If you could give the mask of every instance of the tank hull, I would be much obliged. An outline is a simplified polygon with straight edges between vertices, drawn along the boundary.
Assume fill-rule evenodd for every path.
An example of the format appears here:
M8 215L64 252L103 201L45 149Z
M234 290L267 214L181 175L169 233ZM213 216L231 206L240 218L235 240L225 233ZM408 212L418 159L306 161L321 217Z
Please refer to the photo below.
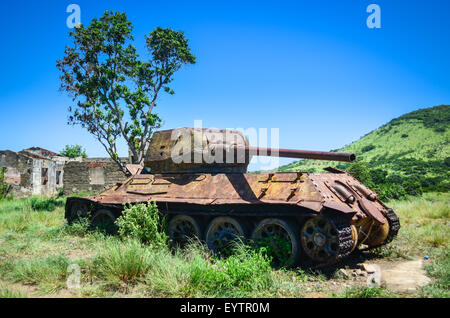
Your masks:
M228 222L237 220L238 225L245 224L245 237L251 237L261 223L267 224L269 218L275 225L281 222L289 222L289 228L281 223L280 228L285 228L286 232L298 237L298 241L291 244L303 245L301 254L306 254L317 262L329 263L347 256L359 245L364 244L373 247L388 243L397 233L400 225L395 213L378 200L376 194L346 172L330 168L331 173L263 173L259 174L245 173L185 173L145 174L135 175L106 191L95 196L84 198L68 198L66 205L66 217L70 222L77 213L77 207L82 206L91 212L108 209L115 217L119 216L125 203L137 203L156 202L160 212L172 218L184 216L186 222L195 223L191 227L198 227L197 234L202 239L208 240L208 234L215 224L209 224L219 217L227 218ZM323 257L323 250L327 247L332 253L334 257Z

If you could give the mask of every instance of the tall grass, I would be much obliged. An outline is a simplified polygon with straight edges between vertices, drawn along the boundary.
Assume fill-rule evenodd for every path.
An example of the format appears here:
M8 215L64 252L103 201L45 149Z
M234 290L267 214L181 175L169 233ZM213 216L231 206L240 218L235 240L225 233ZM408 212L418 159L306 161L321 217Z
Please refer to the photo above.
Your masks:
M434 278L433 282L427 286L422 291L424 296L443 297L449 297L450 283L450 222L449 218L450 210L450 193L426 193L421 197L398 201L391 201L389 204L395 211L399 215L402 226L400 230L398 238L388 246L382 249L385 251L389 249L395 250L404 255L423 258L425 256L429 256L425 268L428 274Z
M0 298L26 298L26 295L22 292L18 290L15 290L11 288L6 286L2 286L1 288L0 286Z
M145 248L139 243L135 241L128 241L126 242L108 244L103 247L92 263L92 270L94 275L98 278L107 282L114 287L119 286L123 283L132 285L137 283L141 279L145 277L149 270L150 266L148 253Z
M15 282L31 285L39 285L48 291L52 291L60 289L65 285L65 281L67 274L67 269L70 263L66 257L62 255L53 255L43 259L30 260L14 262L9 264L11 271L5 276L11 279Z
M65 201L64 199L60 199L41 197L32 197L29 202L30 202L31 209L35 211L54 211L57 207L61 207L65 205Z

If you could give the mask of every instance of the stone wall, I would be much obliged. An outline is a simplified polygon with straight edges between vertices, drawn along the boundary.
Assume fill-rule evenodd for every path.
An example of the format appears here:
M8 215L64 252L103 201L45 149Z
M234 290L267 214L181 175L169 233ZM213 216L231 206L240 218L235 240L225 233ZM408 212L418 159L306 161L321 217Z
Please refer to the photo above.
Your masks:
M6 180L12 187L10 194L14 197L18 198L27 197L31 195L35 195L54 196L63 186L64 164L65 159L62 157L54 160L43 158L30 157L24 154L7 150L5 151L0 151L0 168L7 168Z
M28 196L32 194L32 179L33 163L33 159L18 153L8 150L0 151L0 168L7 168L8 170L6 174L7 179L6 181L12 186L11 193L12 195L19 198Z
M126 179L126 175L121 171L116 163L112 159L106 158L86 158L81 160L66 162L64 169L64 177L63 181L64 187L64 195L68 195L81 192L88 193L90 192L97 193L101 192ZM129 158L120 158L125 164L129 162Z

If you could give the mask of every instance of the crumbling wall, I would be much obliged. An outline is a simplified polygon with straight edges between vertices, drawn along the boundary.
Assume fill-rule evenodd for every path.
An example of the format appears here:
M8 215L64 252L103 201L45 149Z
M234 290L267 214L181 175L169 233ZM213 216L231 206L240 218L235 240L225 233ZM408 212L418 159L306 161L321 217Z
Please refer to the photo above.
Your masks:
M63 188L63 184L64 162L58 162L50 160L42 159L33 159L32 172L32 194L37 195L52 196L56 194L60 188Z
M7 181L12 187L10 194L14 197L21 198L35 195L54 196L63 186L64 163L67 158L47 159L42 157L30 156L25 153L6 150L0 152L0 168L8 168L6 173Z
M32 194L32 181L33 159L18 153L11 151L7 150L5 151L0 151L0 168L7 168L8 170L6 174L7 181L11 186L11 194L15 197L19 198L26 197Z
M70 161L65 164L64 169L63 189L64 195L68 195L81 192L88 192L99 193L126 179L126 175L121 171L116 163L112 159L106 158L87 158L77 161ZM124 163L128 163L128 158L123 158L121 159Z

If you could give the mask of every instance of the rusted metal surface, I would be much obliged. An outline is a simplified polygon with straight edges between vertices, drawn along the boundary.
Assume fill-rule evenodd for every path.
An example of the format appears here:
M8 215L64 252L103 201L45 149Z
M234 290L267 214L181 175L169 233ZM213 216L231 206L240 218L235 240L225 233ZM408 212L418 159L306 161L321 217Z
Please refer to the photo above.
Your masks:
M242 148L251 155L258 156L271 156L288 158L307 159L338 161L351 162L355 160L356 158L355 154L349 153L327 152L315 151L299 150L271 148L253 147L241 147L235 146L234 149L238 149Z
M126 180L122 185L114 187L96 196L89 198L93 201L104 204L117 204L153 201L190 204L210 206L225 205L264 205L269 206L273 204L306 208L318 213L326 207L347 214L356 214L367 217L369 215L381 223L383 215L386 210L380 203L367 200L360 194L352 190L350 186L344 187L347 183L351 185L360 184L357 180L347 174L313 173L293 173L233 174L148 174L137 175Z
M127 164L126 167L127 170L130 175L136 175L140 174L143 169L143 167L141 165L137 164Z
M249 147L248 141L240 132L232 131L231 139L222 140L226 131L218 130L199 130L205 134L200 139L200 144L195 144L194 135L199 132L194 129L179 129L159 132L155 135L150 147L150 152L145 163L146 167L151 169L150 174L141 167L129 167L131 177L98 195L84 199L68 198L66 206L66 218L71 214L71 204L78 202L94 204L100 207L110 207L120 210L125 203L137 203L155 201L163 213L193 215L198 212L204 215L232 215L270 217L285 215L310 218L315 217L331 218L347 242L338 248L340 255L344 256L351 252L358 243L367 242L373 246L382 243L395 236L399 228L389 213L393 213L377 199L376 194L346 172L335 168L327 168L328 173L308 173L298 172L249 174L245 172L252 155L261 155L343 161L351 161L355 159L353 154ZM173 153L178 154L183 147L194 146L186 154L192 159L203 153L205 144L215 154L222 152L226 154L231 150L239 150L245 157L232 157L236 161L219 163L202 161L187 163L173 161ZM185 140L176 136L186 132L189 138Z

